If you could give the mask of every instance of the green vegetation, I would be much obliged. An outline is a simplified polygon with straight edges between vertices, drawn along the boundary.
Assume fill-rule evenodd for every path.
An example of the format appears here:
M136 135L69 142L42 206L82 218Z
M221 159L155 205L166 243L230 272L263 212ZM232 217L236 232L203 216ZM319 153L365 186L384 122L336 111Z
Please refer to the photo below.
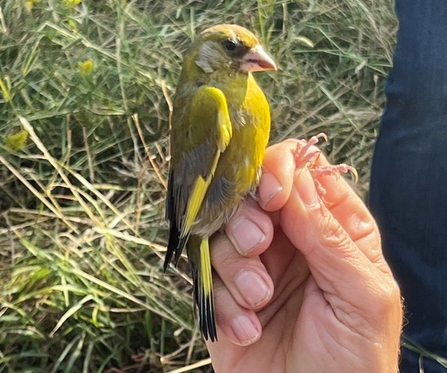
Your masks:
M73 0L2 0L0 7L0 373L39 372L168 372L189 364L206 364L207 352L194 323L189 272L185 262L166 276L162 272L166 228L164 224L164 189L168 160L167 140L169 107L181 66L181 55L196 33L205 27L219 23L239 23L256 32L277 60L280 70L271 74L261 74L258 78L271 102L273 117L272 143L291 137L307 137L324 131L330 140L321 146L332 162L345 162L356 167L360 176L358 188L362 196L367 194L371 152L384 100L382 87L390 64L396 27L391 0L338 0L330 1L224 0L196 1L132 0L79 1ZM212 368L206 366L187 371L210 372Z

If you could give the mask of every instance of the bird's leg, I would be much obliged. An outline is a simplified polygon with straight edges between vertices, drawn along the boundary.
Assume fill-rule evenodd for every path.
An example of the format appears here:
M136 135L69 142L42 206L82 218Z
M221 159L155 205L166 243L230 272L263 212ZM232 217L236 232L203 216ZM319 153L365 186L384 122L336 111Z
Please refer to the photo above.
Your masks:
M350 171L354 174L356 183L358 179L358 174L354 167L344 164L324 166L315 166L315 163L322 151L311 149L312 146L318 144L320 137L327 141L327 135L322 133L312 137L307 141L303 140L299 140L294 154L296 166L299 168L307 167L311 173L313 177L318 176L329 176L334 175L338 177L340 172L346 173ZM318 194L322 197L325 195L326 191L318 181L314 177L314 180Z
M294 154L296 166L299 168L306 167L312 169L321 152L320 150L316 150L310 149L312 145L316 145L321 137L327 141L327 136L323 132L319 134L311 137L308 141L304 140L298 140L297 146Z

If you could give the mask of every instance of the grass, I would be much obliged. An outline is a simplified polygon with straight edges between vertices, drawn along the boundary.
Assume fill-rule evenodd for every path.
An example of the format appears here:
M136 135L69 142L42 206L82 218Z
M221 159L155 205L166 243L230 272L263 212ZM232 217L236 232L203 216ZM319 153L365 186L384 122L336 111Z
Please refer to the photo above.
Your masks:
M371 152L384 102L383 83L390 65L396 27L391 0L280 1L274 0L213 0L205 2L172 0L96 1L4 0L0 6L0 210L0 373L39 372L169 372L190 364L204 365L183 371L210 372L206 349L194 324L189 273L185 262L167 276L161 272L167 230L163 222L164 194L168 161L167 136L168 100L172 97L180 70L182 53L198 31L207 26L224 22L238 23L255 31L279 64L280 71L270 74L260 74L258 78L271 103L273 120L272 144L289 137L306 137L325 131L330 140L321 146L332 162L346 162L356 167L360 175L359 194L367 195Z

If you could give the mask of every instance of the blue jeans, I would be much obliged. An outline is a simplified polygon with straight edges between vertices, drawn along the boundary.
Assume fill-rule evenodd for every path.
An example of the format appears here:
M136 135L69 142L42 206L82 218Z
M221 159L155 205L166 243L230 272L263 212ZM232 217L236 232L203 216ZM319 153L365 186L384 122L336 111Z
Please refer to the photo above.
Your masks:
M407 324L404 329L404 337L411 339L431 352L447 358L447 0L396 0L396 12L400 23L393 65L385 88L387 99L373 158L370 195L370 208L377 220L382 233L384 253L400 285L405 302ZM402 353L401 373L419 373L419 355L403 348ZM425 373L441 372L446 373L447 369L429 358L424 358L422 363Z

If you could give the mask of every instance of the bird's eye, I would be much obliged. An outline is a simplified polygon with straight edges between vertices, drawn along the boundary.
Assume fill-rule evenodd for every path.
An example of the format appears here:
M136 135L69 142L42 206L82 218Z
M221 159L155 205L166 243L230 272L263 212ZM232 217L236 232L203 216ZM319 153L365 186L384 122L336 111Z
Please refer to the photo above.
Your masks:
M234 51L235 50L237 46L235 42L231 40L228 40L223 43L223 44L226 50L230 51Z

